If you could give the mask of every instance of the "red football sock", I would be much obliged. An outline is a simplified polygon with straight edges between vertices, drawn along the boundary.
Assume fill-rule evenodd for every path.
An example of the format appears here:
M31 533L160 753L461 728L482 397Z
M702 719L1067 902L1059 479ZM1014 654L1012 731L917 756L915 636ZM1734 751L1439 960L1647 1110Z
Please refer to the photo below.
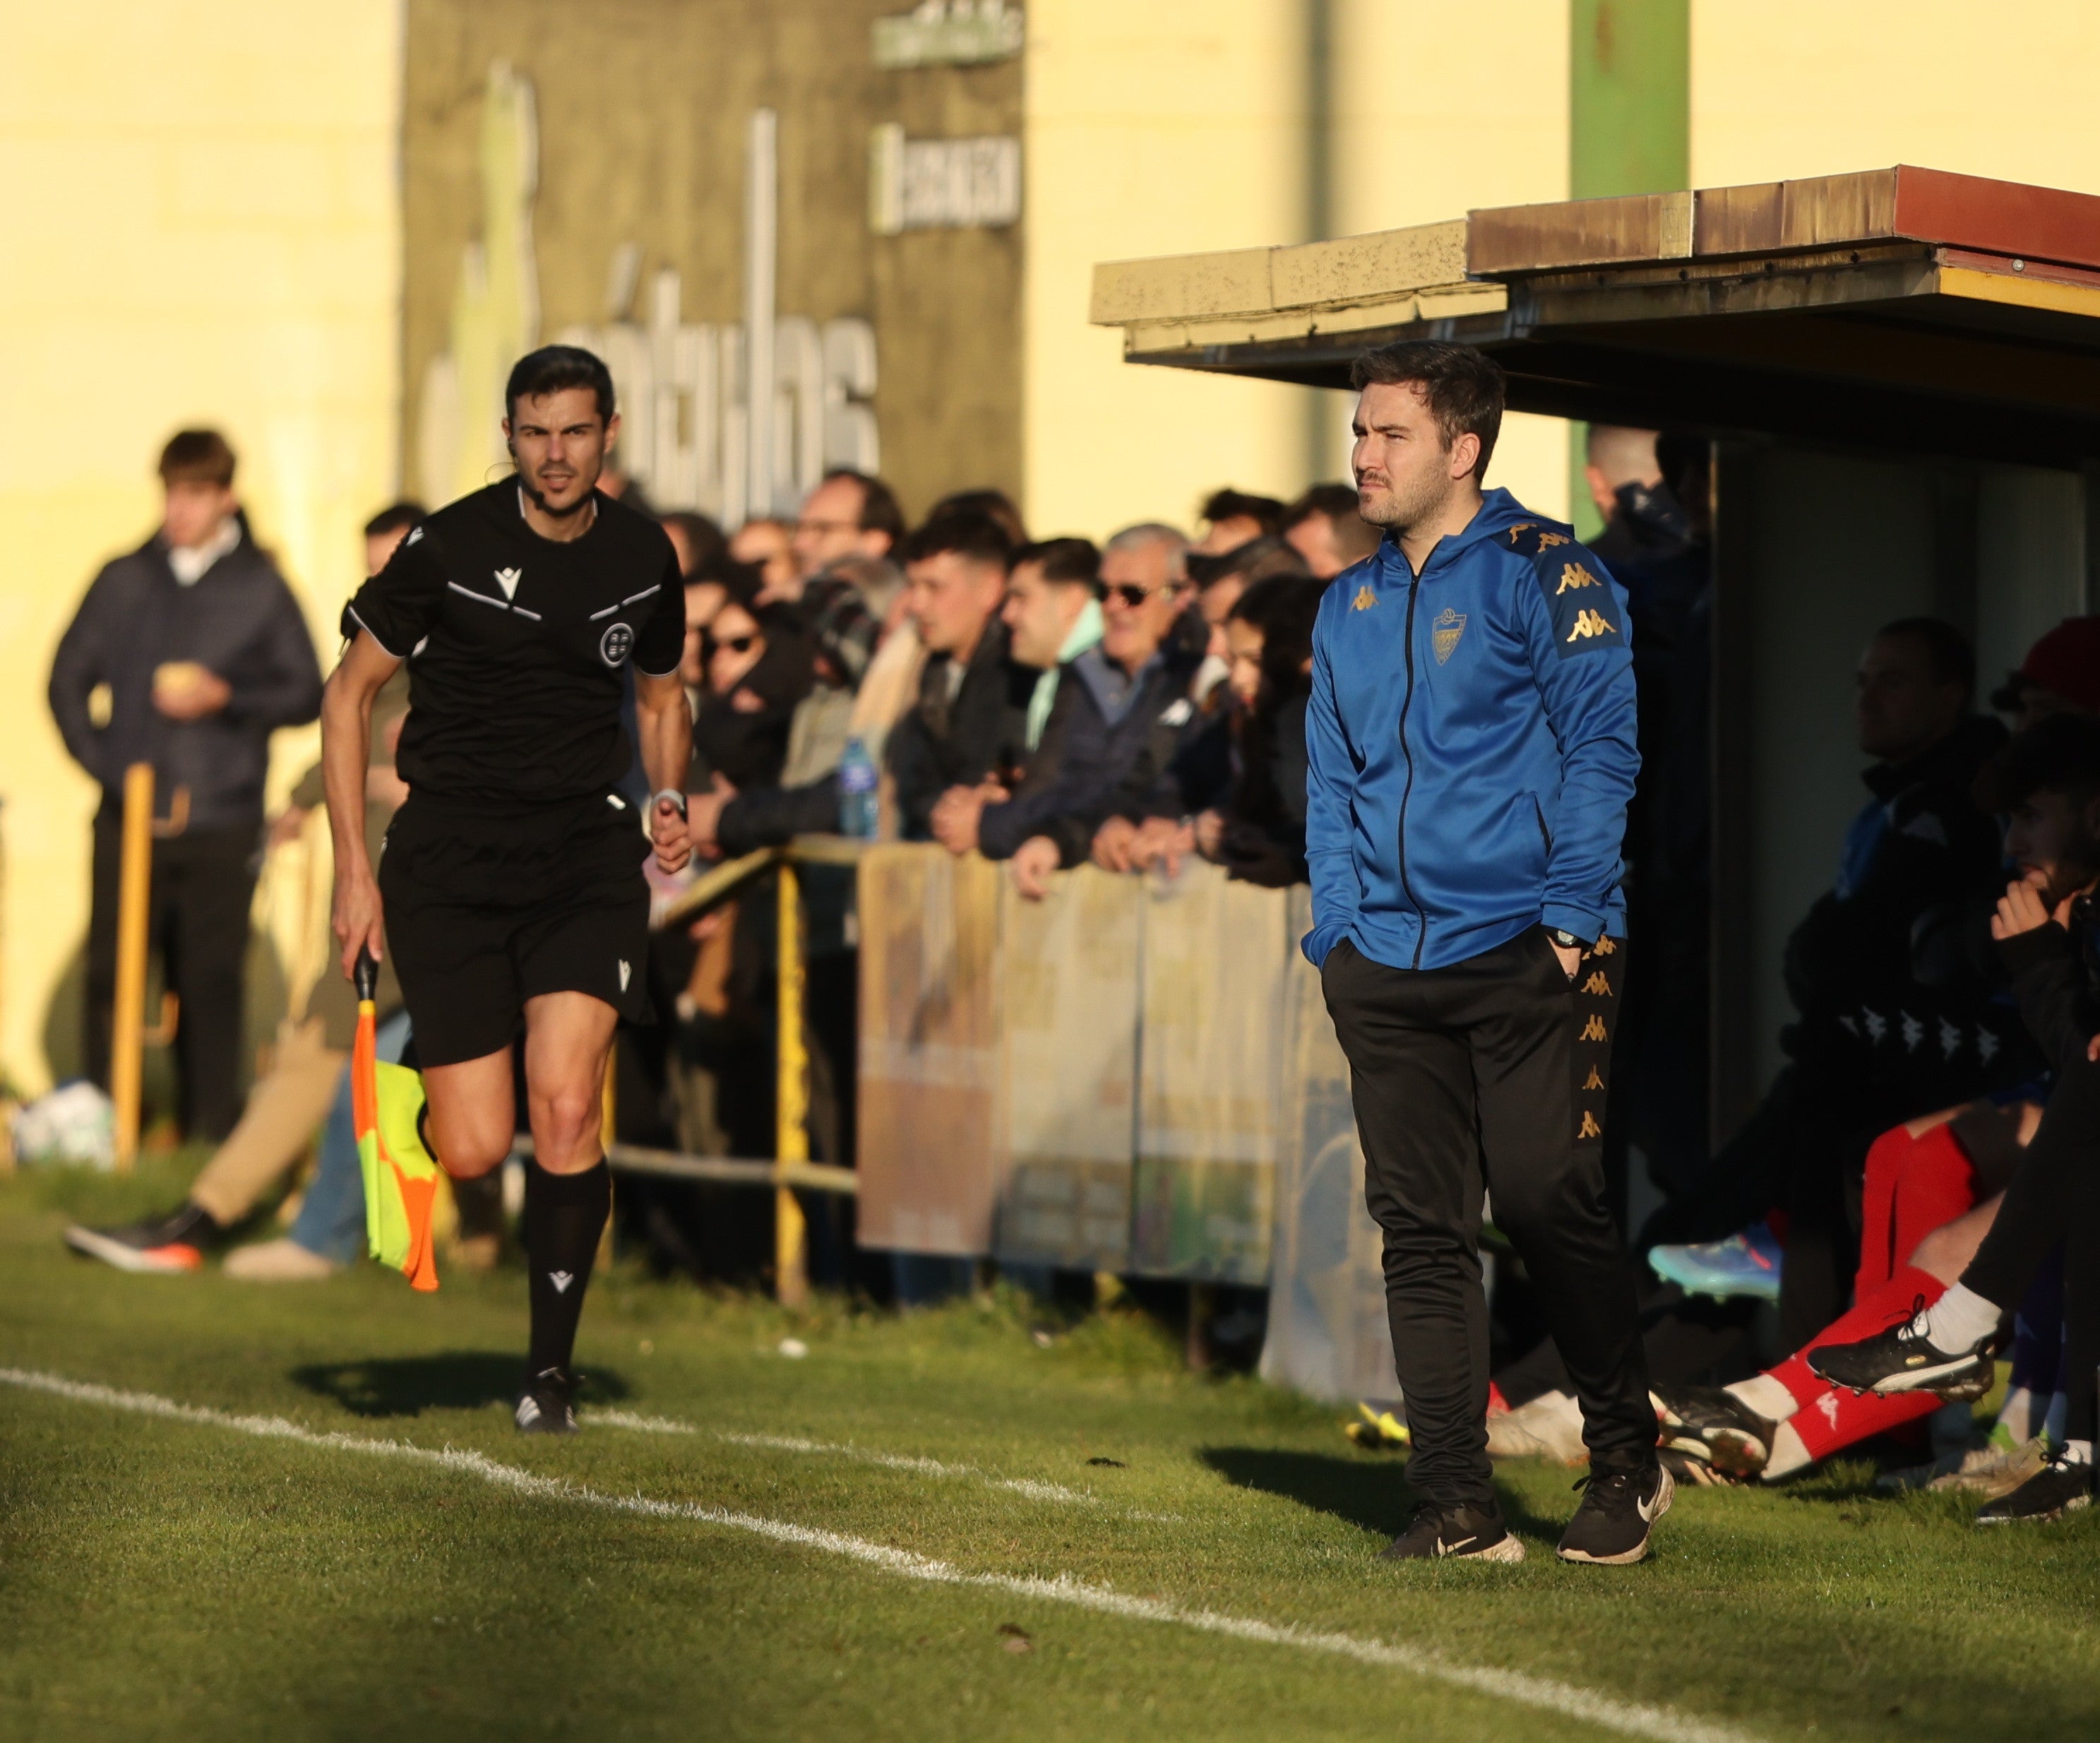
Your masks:
M1920 1295L1930 1307L1948 1287L1928 1273L1907 1264L1886 1282L1864 1294L1855 1304L1812 1340L1808 1348L1855 1341L1885 1330L1897 1319L1910 1316ZM1828 1383L1810 1369L1804 1349L1767 1371L1785 1387L1807 1414L1807 1407L1830 1395ZM1900 1422L1926 1412L1913 1410L1893 1419ZM1864 1435L1879 1432L1886 1423L1861 1430ZM1927 1394L1918 1395L1936 1403L1935 1395Z
M1849 1445L1932 1414L1944 1401L1930 1391L1885 1395L1871 1392L1855 1397L1850 1390L1826 1388L1791 1417L1786 1426L1798 1436L1811 1461L1820 1461Z

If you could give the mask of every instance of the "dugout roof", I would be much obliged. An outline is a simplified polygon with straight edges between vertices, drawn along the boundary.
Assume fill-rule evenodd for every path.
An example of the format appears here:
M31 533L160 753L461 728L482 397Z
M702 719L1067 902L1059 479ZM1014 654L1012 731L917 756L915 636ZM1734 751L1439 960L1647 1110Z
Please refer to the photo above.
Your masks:
M1476 210L1460 220L1306 245L1105 263L1095 267L1091 320L1123 329L1127 361L1345 388L1349 360L1365 346L1414 336L1478 343L1504 365L1513 408L1604 421L1723 434L1754 431L1880 449L2073 466L2100 454L2100 197L1901 165L1890 169L1756 185Z

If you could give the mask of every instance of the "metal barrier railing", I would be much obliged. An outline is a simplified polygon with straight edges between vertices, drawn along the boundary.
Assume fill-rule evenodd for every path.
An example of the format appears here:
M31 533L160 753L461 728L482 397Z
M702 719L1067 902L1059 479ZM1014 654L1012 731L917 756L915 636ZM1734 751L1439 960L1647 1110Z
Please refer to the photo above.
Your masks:
M800 1305L808 1299L808 1223L794 1194L797 1189L857 1195L860 1181L853 1168L809 1161L809 1059L805 1035L805 927L799 865L856 865L864 845L843 837L801 837L787 847L761 849L710 869L669 905L656 923L660 929L697 916L726 900L769 870L777 873L775 1157L765 1161L701 1157L615 1144L607 1147L608 1161L615 1170L665 1177L773 1187L775 1207L774 1264L776 1298L784 1305Z

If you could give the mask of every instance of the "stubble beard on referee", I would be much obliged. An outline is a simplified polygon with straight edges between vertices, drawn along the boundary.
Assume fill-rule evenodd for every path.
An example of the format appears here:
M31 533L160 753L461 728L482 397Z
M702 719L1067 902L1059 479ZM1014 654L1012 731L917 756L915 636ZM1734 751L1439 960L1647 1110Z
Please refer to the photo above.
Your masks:
M589 479L583 481L581 488L574 501L562 505L551 503L537 485L533 477L520 467L516 473L519 488L540 512L558 520L565 520L580 513L593 502L598 474L594 470Z

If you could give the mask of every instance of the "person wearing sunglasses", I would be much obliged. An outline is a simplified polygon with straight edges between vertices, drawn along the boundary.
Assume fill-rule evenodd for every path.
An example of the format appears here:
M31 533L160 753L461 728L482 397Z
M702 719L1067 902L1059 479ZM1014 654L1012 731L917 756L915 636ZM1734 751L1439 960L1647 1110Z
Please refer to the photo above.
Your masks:
M726 584L726 594L702 635L703 690L695 711L689 809L697 815L708 798L722 803L739 791L773 784L780 777L793 710L813 685L813 651L783 608L761 605L751 577L740 573Z
M1142 763L1165 769L1182 736L1197 721L1189 689L1202 655L1202 640L1176 633L1191 601L1185 541L1171 527L1149 523L1118 532L1104 549L1101 564L1102 639L1066 666L1036 754L1043 783L1025 805L987 805L979 817L980 845L989 858L1010 857L1016 889L1031 900L1047 894L1050 874L1086 860L1118 795Z

